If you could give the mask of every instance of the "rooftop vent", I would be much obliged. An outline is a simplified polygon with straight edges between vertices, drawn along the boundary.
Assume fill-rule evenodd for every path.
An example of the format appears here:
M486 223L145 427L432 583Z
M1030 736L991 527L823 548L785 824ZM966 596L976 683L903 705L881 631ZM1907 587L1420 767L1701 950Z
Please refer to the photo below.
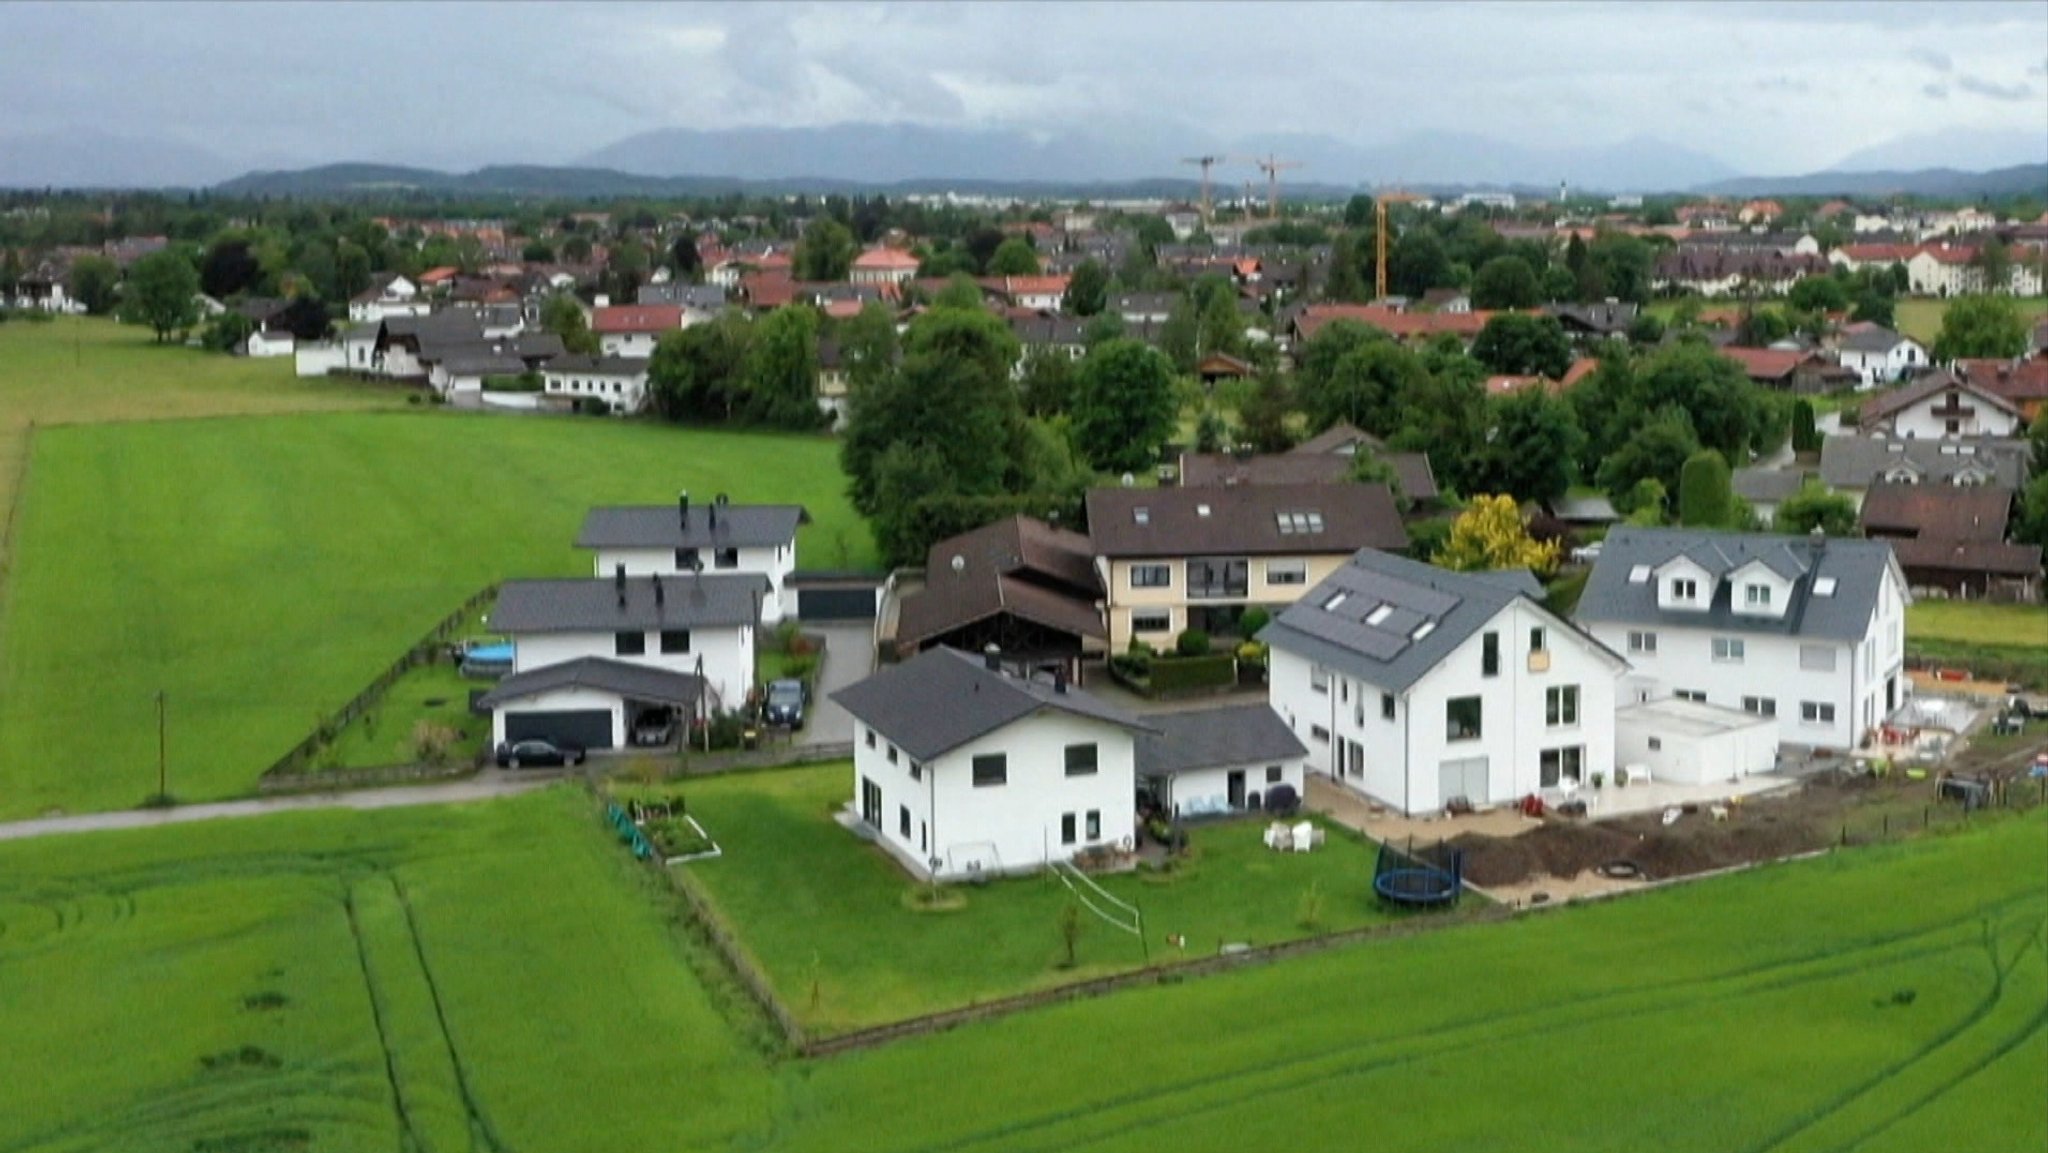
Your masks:
M690 499L688 490L683 490L679 493L678 502L679 523L683 528L687 528Z
M990 643L983 649L984 666L989 672L1001 672L1001 650L996 644Z
M1134 508L1132 513L1134 522L1139 525L1149 525L1149 508L1145 506L1138 506Z

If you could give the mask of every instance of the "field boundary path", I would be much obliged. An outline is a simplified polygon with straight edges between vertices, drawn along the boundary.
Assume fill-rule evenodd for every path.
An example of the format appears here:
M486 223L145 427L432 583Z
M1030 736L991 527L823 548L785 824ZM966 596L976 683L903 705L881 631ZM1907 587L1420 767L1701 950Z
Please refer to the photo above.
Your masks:
M557 783L558 777L518 777L484 772L472 779L450 784L269 797L141 810L128 810L50 817L0 823L0 842L79 833L159 827L208 820L269 815L286 812L328 809L372 810L472 802L519 795Z

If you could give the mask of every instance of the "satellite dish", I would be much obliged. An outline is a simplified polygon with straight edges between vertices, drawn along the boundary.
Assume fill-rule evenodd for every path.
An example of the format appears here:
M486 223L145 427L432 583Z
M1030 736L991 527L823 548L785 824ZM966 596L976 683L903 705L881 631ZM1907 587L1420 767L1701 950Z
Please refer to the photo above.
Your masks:
M1130 488L1135 486L1135 476L1129 472L1122 473L1121 482L1122 487Z

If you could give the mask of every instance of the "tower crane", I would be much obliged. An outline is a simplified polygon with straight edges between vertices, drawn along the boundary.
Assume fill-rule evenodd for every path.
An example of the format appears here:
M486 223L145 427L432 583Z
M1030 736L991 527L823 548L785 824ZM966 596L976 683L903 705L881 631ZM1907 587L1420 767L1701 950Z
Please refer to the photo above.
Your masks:
M1183 158L1181 162L1188 165L1199 165L1201 169L1201 215L1205 229L1211 223L1211 171L1214 165L1229 158L1221 155L1206 154L1195 157Z
M1278 220L1278 172L1285 170L1304 167L1304 162L1287 160L1282 160L1275 155L1270 154L1264 158L1250 158L1252 163L1266 174L1268 181L1268 218L1274 220Z

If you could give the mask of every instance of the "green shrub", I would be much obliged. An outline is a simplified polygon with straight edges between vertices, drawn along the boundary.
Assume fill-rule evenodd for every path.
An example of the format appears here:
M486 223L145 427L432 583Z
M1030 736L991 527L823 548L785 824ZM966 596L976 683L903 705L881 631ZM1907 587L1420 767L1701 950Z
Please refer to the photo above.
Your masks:
M1241 663L1264 664L1267 657L1267 647L1259 642L1247 640L1240 644L1236 651L1236 657Z
M1271 613L1262 606L1253 606L1248 608L1241 614L1239 622L1239 634L1248 639L1253 637L1271 621Z
M1196 657L1208 655L1211 651L1211 642L1209 634L1205 630L1189 629L1180 634L1176 642L1176 652L1183 657Z

